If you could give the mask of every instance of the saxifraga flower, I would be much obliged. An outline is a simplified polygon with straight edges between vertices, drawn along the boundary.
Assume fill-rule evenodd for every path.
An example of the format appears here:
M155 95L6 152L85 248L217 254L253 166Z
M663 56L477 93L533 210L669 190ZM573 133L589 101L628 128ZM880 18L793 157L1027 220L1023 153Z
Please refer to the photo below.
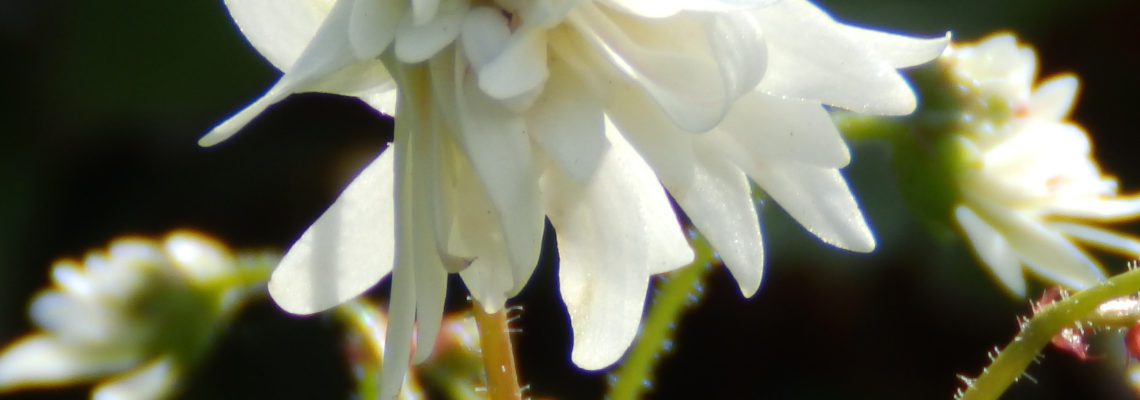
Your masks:
M954 211L955 218L981 260L1007 289L1019 296L1025 296L1026 288L1023 266L1045 279L1072 289L1085 289L1105 279L1103 267L1078 244L1100 248L1134 258L1140 255L1140 241L1128 235L1102 228L1101 223L1134 219L1140 215L1140 195L1120 195L1116 178L1102 174L1093 156L1090 138L1083 128L1067 119L1077 95L1078 79L1070 74L1059 75L1036 85L1037 59L1033 49L1018 44L1011 34L996 34L977 43L952 46L941 60L962 92L965 106L957 139L963 154L955 179L960 200Z
M759 289L764 253L749 178L815 236L837 247L864 252L874 248L874 239L839 169L849 163L849 151L823 105L876 114L903 115L915 109L914 93L895 69L927 62L943 51L947 38L915 39L839 24L807 1L735 0L533 0L341 0L337 1L227 0L227 6L249 41L285 75L260 99L211 131L199 143L210 146L229 137L270 105L295 92L319 91L358 97L382 113L396 116L394 143L352 181L338 199L292 246L270 280L270 295L287 311L304 314L320 311L359 294L392 272L389 343L409 343L416 322L418 343L433 343L442 313L446 274L458 272L477 301L492 312L524 286L537 262L545 216L555 228L560 259L559 283L573 329L573 362L586 369L602 369L619 359L636 334L650 275L681 267L693 259L663 186L717 250L747 296ZM390 346L385 358L385 391L398 389L410 346ZM420 345L414 360L424 360L432 346Z

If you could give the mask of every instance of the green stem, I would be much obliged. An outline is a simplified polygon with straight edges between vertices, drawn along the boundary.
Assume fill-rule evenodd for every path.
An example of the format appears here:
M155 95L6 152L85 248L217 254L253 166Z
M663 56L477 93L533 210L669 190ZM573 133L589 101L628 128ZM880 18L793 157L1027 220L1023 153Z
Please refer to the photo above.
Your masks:
M961 400L996 399L1016 380L1021 376L1028 365L1056 334L1066 327L1084 319L1100 305L1108 300L1140 292L1140 269L1135 269L1116 276L1091 288L1077 293L1064 300L1055 303L1036 315L1024 325L1021 331L994 360L992 364L975 380L966 379L966 391L958 398Z
M478 302L473 302L473 309L479 333L487 384L488 393L490 400L522 400L521 391L518 381L505 307L496 313L488 314Z
M615 373L616 379L608 394L608 398L614 400L631 400L640 398L649 387L648 383L663 350L672 339L675 323L686 309L695 304L702 294L701 290L695 290L711 269L710 266L715 260L712 249L702 237L698 236L692 241L696 255L694 262L688 266L667 275L658 288L649 311L631 351Z

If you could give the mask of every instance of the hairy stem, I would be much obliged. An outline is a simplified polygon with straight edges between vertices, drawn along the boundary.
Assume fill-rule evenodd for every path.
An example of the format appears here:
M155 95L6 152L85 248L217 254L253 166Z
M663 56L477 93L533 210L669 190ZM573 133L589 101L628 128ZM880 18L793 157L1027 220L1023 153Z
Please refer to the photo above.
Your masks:
M522 400L521 391L517 376L514 356L505 308L491 314L485 313L483 307L477 302L473 302L473 309L479 333L487 384L489 398L493 400Z
M667 275L658 287L648 314L630 353L615 373L616 377L607 397L613 400L631 400L640 398L650 388L651 376L663 350L667 351L670 346L676 322L687 308L697 303L702 293L699 288L715 259L712 249L702 237L698 236L692 241L696 255L694 262L688 266Z
M1000 353L989 367L976 379L963 379L966 383L966 389L959 398L963 400L996 399L1016 380L1021 376L1028 365L1051 340L1053 336L1067 326L1085 318L1101 304L1111 299L1140 292L1140 269L1135 269L1116 276L1091 288L1077 293L1064 300L1054 303L1024 324L1021 332Z

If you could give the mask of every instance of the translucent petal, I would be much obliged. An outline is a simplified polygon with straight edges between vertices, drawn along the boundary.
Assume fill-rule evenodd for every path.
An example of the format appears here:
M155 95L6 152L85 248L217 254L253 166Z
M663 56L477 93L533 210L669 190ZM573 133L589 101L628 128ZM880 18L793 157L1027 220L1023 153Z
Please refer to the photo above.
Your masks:
M103 344L117 340L121 331L128 328L119 326L124 323L121 316L114 309L102 304L106 299L100 298L93 301L86 301L55 291L45 291L36 296L29 307L29 313L34 323L42 329L54 332L57 336L71 343Z
M422 24L413 24L411 15L405 15L398 27L395 42L395 53L399 61L410 64L418 63L426 60L454 41L459 35L461 25L467 10L465 1L463 6L442 10L432 19Z
M810 3L800 0L787 0L754 12L764 29L768 46L768 69L758 88L768 94L811 100L860 112L891 115L909 114L916 106L916 100L912 90L897 72L890 59L857 40L848 30ZM928 42L928 47L937 47L941 41ZM938 54L923 48L922 54Z
M411 145L408 141L397 140L394 144L398 153L396 173L396 232L401 240L396 241L396 259L392 274L392 283L388 309L389 320L385 343L380 380L380 399L393 399L399 393L405 379L408 365L411 355L411 345L416 313L417 292L415 269L418 256L423 255L416 248L415 204L413 195L417 183L413 180L414 172ZM410 129L409 120L396 121L396 138L412 137L405 129Z
M137 357L129 353L114 353L98 355L87 353L76 347L69 346L48 335L37 335L26 337L8 346L0 356L0 393L22 388L43 386L86 381L102 375L119 371L137 362Z
M438 160L439 152L433 137L441 133L420 131L410 135L413 143L409 147L412 154L411 169L416 181L411 183L412 189L411 207L413 220L408 223L412 236L401 236L402 240L412 240L413 257L410 265L414 266L415 280L415 319L417 323L416 338L417 345L413 361L417 363L422 362L431 355L441 323L447 289L447 273L442 264L438 251L440 247L436 242L432 220L434 213L432 196L434 192L428 181L440 177ZM393 342L395 346L404 342Z
M666 182L666 186L693 223L719 254L725 265L732 273L745 297L751 297L758 289L763 275L764 255L758 216L751 195L751 188L744 173L720 154L713 146L699 138L694 140L695 166L695 178L690 186L681 188L672 186Z
M1081 290L1089 287L1105 279L1104 273L1096 262L1060 234L1023 215L1001 207L986 200L972 197L966 197L971 209L1002 234L1029 268L1034 272L1048 279L1070 288Z
M1075 75L1065 74L1051 79L1039 85L1030 98L1030 114L1035 118L1057 121L1064 119L1069 113L1076 98L1079 84Z
M165 398L169 396L178 383L178 368L173 358L168 356L157 359L146 364L125 375L117 377L113 380L99 385L93 390L92 400L144 400Z
M1140 258L1140 240L1130 235L1093 226L1066 222L1046 222L1047 226L1052 229L1096 247L1121 254L1133 259Z
M702 232L733 274L745 295L750 297L758 289L762 275L763 253L758 215L752 202L751 188L744 173L707 141L711 133L697 136L682 132L666 122L659 130L653 126L661 123L660 111L652 107L644 107L648 100L625 91L626 96L616 97L610 113L615 122L626 121L619 125L623 133L651 166L655 173L695 226Z
M334 0L225 0L225 5L244 36L255 48L263 56L280 70L289 70L316 33L321 23L328 15L333 6Z
M218 243L202 235L186 231L174 233L167 237L163 244L167 255L171 258L175 266L184 274L194 280L204 280L224 274L230 271L233 267L234 262L231 255Z
M377 57L391 44L395 37L398 24L405 11L406 5L405 1L375 0L357 0L349 21L348 30L349 40L357 58L362 60Z
M260 98L214 128L199 140L199 146L211 146L225 140L236 133L271 105L276 103L293 93L307 91L320 86L323 80L343 69L364 59L366 63L377 63L372 59L379 54L363 58L357 54L350 42L347 30L355 0L342 0L337 2L323 23L294 64L284 71L285 75L277 82ZM362 83L354 86L360 90L378 85L376 79L385 77L364 76L358 78Z
M597 175L585 185L580 185L555 169L543 178L543 193L549 217L558 235L558 246L561 259L559 281L563 299L570 315L573 328L572 360L582 368L596 370L612 364L624 353L636 334L641 317L650 271L664 271L690 263L693 256L670 208L664 192L648 167L616 131L609 138L613 145L603 158Z
M1051 214L1083 219L1093 219L1101 221L1119 221L1140 216L1140 196L1131 196L1111 197L1103 196L1085 196L1059 199L1049 204L1044 211Z
M840 24L840 28L851 41L858 42L879 55L890 65L896 68L904 68L926 63L939 57L951 41L951 35L948 31L945 36L927 39L917 38Z
M739 166L794 219L824 242L837 247L858 252L869 252L875 248L875 240L843 176L835 169L790 162L767 164L758 159Z
M518 275L533 269L537 262L545 220L540 205L535 163L532 157L531 141L522 119L503 108L476 88L473 80L468 79L457 95L457 108L461 126L456 134L456 138L496 211L509 252L512 267Z
M784 100L758 92L753 92L742 97L733 107L723 122L711 135L726 135L740 145L741 151L748 152L753 158L771 163L788 161L805 163L820 167L839 168L847 165L850 161L850 154L847 146L830 116L819 103L793 100Z
M979 257L989 270L1006 288L1019 297L1024 297L1026 292L1026 284L1020 261L1007 240L995 229L983 220L967 206L959 205L955 210L955 217L959 225L963 229L970 244Z
M586 85L581 84L578 76L569 68L556 59L551 61L551 68L553 79L547 82L545 90L525 115L528 131L536 143L558 163L559 167L573 179L579 182L584 182L592 176L609 144L604 135L603 108L604 104L597 94L591 92Z
M678 18L669 24L655 24L614 13L607 13L596 7L586 4L575 8L567 18L583 39L625 76L644 90L675 124L684 130L696 133L707 131L720 122L739 91L727 89L730 83L738 83L723 74L732 68L723 67L713 53L707 34L707 20L699 18ZM745 56L727 58L726 62L750 58Z
M393 154L392 149L388 149L362 171L348 186L338 198L286 253L270 278L269 291L275 302L285 310L297 314L308 314L318 312L341 303L361 293L371 287L392 269L394 253Z

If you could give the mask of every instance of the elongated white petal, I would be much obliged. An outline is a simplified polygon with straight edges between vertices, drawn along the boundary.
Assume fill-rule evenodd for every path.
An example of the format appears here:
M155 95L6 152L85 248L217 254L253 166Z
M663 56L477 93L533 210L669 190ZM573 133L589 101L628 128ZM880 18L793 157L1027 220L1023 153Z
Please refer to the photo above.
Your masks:
M111 381L101 384L93 389L92 400L145 400L167 398L176 386L179 373L179 369L172 356L165 356L157 359Z
M321 23L328 15L335 1L328 0L225 0L225 5L244 36L257 50L264 57L280 70L289 70L316 33Z
M733 274L745 296L751 296L758 288L762 277L763 253L758 215L752 202L751 188L744 173L708 141L712 133L697 136L682 132L666 122L655 107L647 106L648 99L625 90L610 109L612 117L624 134L654 170L658 177L697 228L702 232Z
M1032 117L1048 120L1060 121L1068 115L1075 101L1079 85L1076 75L1066 74L1051 79L1039 85L1034 91L1030 99L1029 112Z
M806 229L824 242L837 247L858 252L868 252L874 249L875 241L853 196L844 178L836 169L786 162L775 164L765 164L758 161L739 166L790 215Z
M36 325L45 330L55 332L58 337L73 343L83 343L101 345L117 340L115 336L119 331L118 327L125 322L115 307L117 304L102 304L78 298L56 291L45 291L36 296L29 308L29 314ZM105 303L107 299L101 299Z
M98 376L119 371L137 362L136 356L130 353L94 355L83 351L79 348L67 345L56 338L48 335L37 335L24 338L8 346L0 356L0 393L22 388L43 386L89 380Z
M285 72L284 76L258 100L214 128L199 140L199 146L211 146L225 140L236 133L271 105L293 93L305 91L318 86L322 80L340 70L363 59L369 61L379 54L365 57L358 55L351 44L347 29L356 0L339 0L295 62Z
M584 4L571 11L567 20L592 47L631 81L643 89L676 125L687 131L697 133L707 131L720 122L734 98L736 93L726 91L727 84L734 81L726 78L720 64L713 56L706 33L707 27L700 18L683 18L668 24L652 24L612 13L608 13L593 5ZM730 61L740 59L734 56Z
M1001 233L983 220L967 206L961 205L955 208L955 217L959 225L965 233L972 247L994 276L1010 291L1020 297L1025 297L1026 285L1021 263L1013 249Z
M779 0L649 0L600 0L599 2L618 9L626 13L633 14L640 17L651 18L663 18L671 16L683 11L704 11L727 12L744 10L761 7L774 3Z
M406 378L406 373L411 354L410 346L416 314L417 289L415 272L417 256L421 255L416 248L416 230L414 214L416 206L413 195L415 190L414 171L412 144L405 140L397 140L394 144L396 153L395 170L396 205L395 210L396 233L401 239L396 242L396 254L395 265L392 272L392 287L389 300L388 311L389 322L386 334L380 381L380 399L385 400L393 399L400 391ZM394 128L396 138L409 138L416 132L407 132L408 129L416 128L416 124L408 120L400 120ZM402 98L401 106L406 104L407 98Z
M926 63L939 57L950 42L952 36L948 31L945 36L926 39L917 38L840 24L838 26L851 41L858 42L873 51L890 65L896 68L904 68Z
M506 100L539 90L550 74L547 67L547 44L545 30L531 30L529 31L516 31L506 46L495 58L478 70L479 87L489 96L498 100Z
M726 135L741 146L741 151L747 152L751 158L769 163L778 163L787 161L803 163L821 167L838 168L846 166L850 161L850 154L847 146L830 116L819 103L782 99L754 91L742 97L732 108L722 124L710 135Z
M373 58L382 53L395 38L398 24L406 8L406 3L402 1L378 0L356 0L348 26L348 37L357 59L366 59Z
M551 70L559 78L547 82L544 94L537 99L526 115L526 123L530 135L545 152L553 157L563 171L578 182L584 182L592 176L603 154L607 151L609 144L604 135L603 108L604 104L597 94L591 93L586 85L582 85L570 68L558 61L552 61Z
M1048 213L1056 215L1077 218L1092 219L1102 221L1118 221L1133 218L1140 216L1140 196L1103 197L1099 196L1081 196L1083 197L1065 198L1059 199L1049 204L1045 209Z
M641 317L650 272L673 269L691 262L693 256L670 209L664 192L645 163L618 134L608 135L612 145L599 166L599 173L585 185L579 184L555 169L543 177L543 196L551 222L556 229L561 260L559 278L562 296L571 318L574 340L572 360L584 369L600 369L612 364L624 353L636 334Z
M537 262L544 225L543 213L540 207L535 163L532 157L531 142L522 119L488 98L476 88L474 80L468 79L457 95L458 113L461 125L456 138L490 199L500 222L509 253L512 267L517 275L530 274Z
M699 138L694 141L695 165L695 177L690 187L676 188L666 183L667 188L692 222L719 254L725 265L732 273L744 296L750 297L758 290L763 276L764 254L758 217L751 195L751 188L744 173L720 154L712 145Z
M273 273L268 284L270 294L276 303L286 311L297 314L308 314L318 312L348 300L371 287L392 269L396 239L394 235L393 170L393 150L388 149L362 171L348 186L333 204L288 250Z
M758 88L767 93L815 101L860 112L891 115L909 114L916 108L916 99L910 87L883 56L848 35L848 31L812 4L802 0L786 0L754 12L764 29L768 45L769 66ZM935 53L922 50L922 54Z
M986 200L967 195L970 208L1002 234L1029 268L1034 272L1062 285L1079 290L1087 288L1105 279L1104 273L1096 262L1060 234L1021 214L1012 212Z
M431 355L441 323L447 289L447 273L440 258L439 250L441 246L435 242L436 237L433 222L436 191L429 181L441 179L438 143L437 137L443 132L418 131L410 135L412 143L409 147L412 154L410 175L416 179L411 184L412 195L410 200L413 220L406 223L412 232L411 236L401 236L401 240L413 242L411 247L414 252L410 264L414 266L415 292L415 319L417 323L416 338L417 344L413 362L423 362ZM404 345L400 341L394 345Z
M1092 246L1121 254L1133 259L1140 258L1140 240L1133 236L1093 226L1068 222L1048 222L1047 227L1077 239Z
M454 41L459 34L462 22L467 10L466 2L462 2L460 7L440 11L433 19L421 24L414 24L411 15L405 15L399 24L395 42L395 55L402 62L410 64L418 63L426 60Z

